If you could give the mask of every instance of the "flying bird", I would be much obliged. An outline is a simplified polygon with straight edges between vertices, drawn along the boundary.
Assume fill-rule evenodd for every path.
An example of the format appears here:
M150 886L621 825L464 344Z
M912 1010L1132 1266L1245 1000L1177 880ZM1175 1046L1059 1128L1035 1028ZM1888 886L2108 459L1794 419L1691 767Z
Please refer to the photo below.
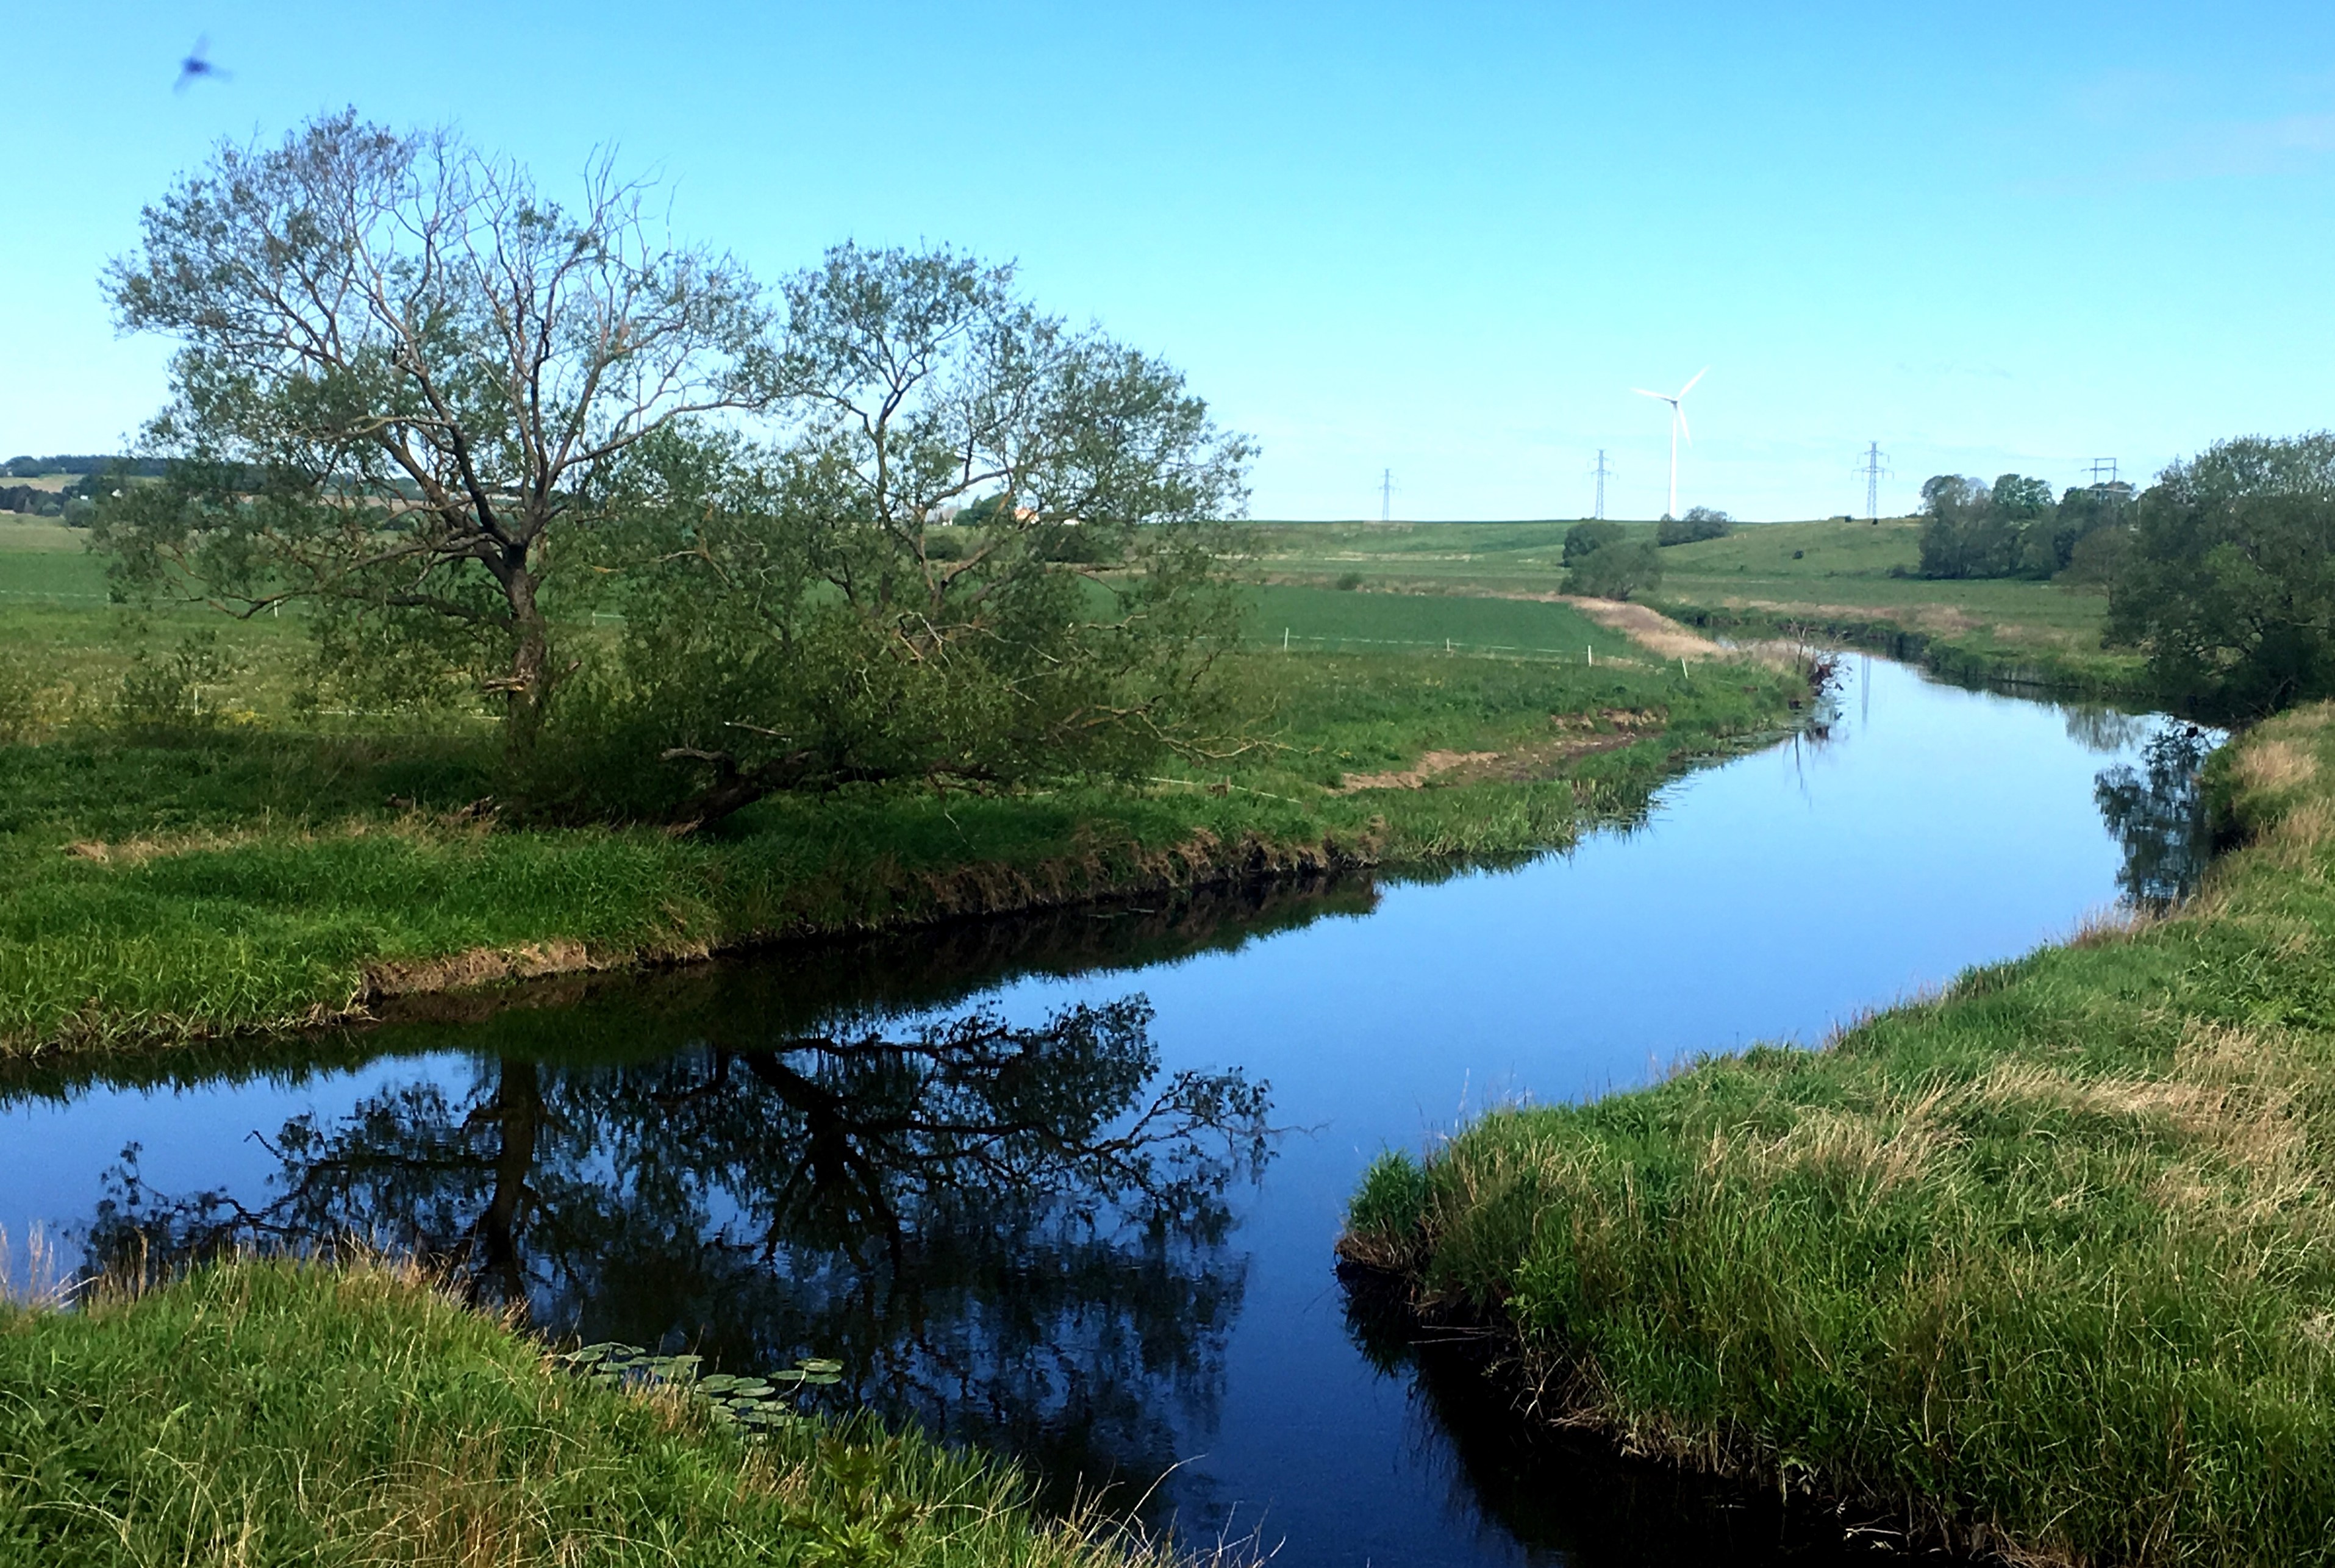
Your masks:
M181 61L181 68L172 90L182 92L193 81L208 77L223 81L231 79L231 73L211 63L207 58L208 37L199 37L189 53Z

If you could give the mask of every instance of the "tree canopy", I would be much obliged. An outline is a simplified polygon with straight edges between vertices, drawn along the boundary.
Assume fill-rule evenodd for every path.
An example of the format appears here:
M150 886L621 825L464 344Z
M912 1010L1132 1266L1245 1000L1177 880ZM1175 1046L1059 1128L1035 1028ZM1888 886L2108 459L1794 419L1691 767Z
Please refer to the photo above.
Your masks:
M2146 651L2155 677L2171 695L2208 711L2243 718L2335 692L2335 431L2286 439L2251 437L2224 442L2166 469L2132 508L2131 531L2111 579L2107 631L2111 639Z
M565 536L601 523L611 469L636 443L688 419L767 402L761 355L766 315L751 276L734 259L673 242L650 218L644 187L593 168L571 209L541 193L523 171L441 132L402 134L360 121L353 111L316 119L274 145L225 146L143 214L139 249L111 264L106 279L121 327L175 336L170 402L147 429L149 446L177 460L163 485L131 492L104 526L135 577L188 588L247 615L298 596L317 602L329 658L345 671L401 671L403 690L451 682L498 696L515 750L528 749L569 666L555 663L545 598Z
M1603 520L1586 520L1574 524L1565 533L1563 547L1563 563L1569 567L1597 549L1625 538L1625 530L1620 524Z
M1566 591L1577 595L1622 600L1659 586L1663 571L1656 547L1642 543L1613 542L1600 546L1575 562L1567 573Z
M773 373L783 434L775 444L671 440L644 452L625 502L635 522L618 592L627 630L618 726L701 780L678 810L685 820L712 819L770 789L906 777L995 785L1048 771L1129 769L1186 731L1204 709L1203 678L1236 628L1239 605L1217 562L1229 545L1222 520L1244 507L1247 440L1218 429L1171 365L1037 310L1014 289L1012 272L941 249L871 250L846 244L785 286L788 325ZM954 507L973 528L939 527Z
M145 433L170 472L101 505L98 527L131 583L250 614L300 601L317 636L320 673L394 703L493 704L513 762L551 795L707 822L770 790L905 778L1006 783L1042 771L1127 769L1196 724L1212 658L1234 626L1222 521L1243 511L1249 442L1221 429L1165 361L1042 312L1016 289L1012 270L947 250L838 247L770 295L736 259L675 239L651 216L647 188L596 164L570 205L449 132L395 133L345 113L317 119L276 144L225 145L143 214L141 245L106 275L120 324L175 337L170 402ZM621 619L617 645L588 627L601 611Z

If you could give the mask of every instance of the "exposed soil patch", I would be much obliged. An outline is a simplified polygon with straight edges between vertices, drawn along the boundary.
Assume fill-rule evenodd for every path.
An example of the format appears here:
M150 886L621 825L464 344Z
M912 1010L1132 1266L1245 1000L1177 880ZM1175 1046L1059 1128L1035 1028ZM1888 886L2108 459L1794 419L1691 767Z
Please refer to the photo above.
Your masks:
M1563 733L1552 740L1497 752L1428 751L1410 769L1372 773L1345 773L1333 793L1387 789L1418 789L1431 782L1459 784L1489 781L1524 782L1551 777L1565 763L1579 758L1627 746L1646 734L1660 732L1664 718L1658 713L1607 709L1603 716L1615 726L1614 732L1580 732L1594 721L1584 716L1553 716L1552 721Z
M1419 789L1436 778L1468 766L1499 760L1501 752L1461 752L1432 750L1424 753L1411 769L1374 773L1346 773L1338 787L1340 792L1375 789Z
M584 972L625 964L635 955L621 952L596 959L582 942L564 937L503 949L480 948L434 960L377 962L364 971L364 993L374 998L440 992L506 981Z

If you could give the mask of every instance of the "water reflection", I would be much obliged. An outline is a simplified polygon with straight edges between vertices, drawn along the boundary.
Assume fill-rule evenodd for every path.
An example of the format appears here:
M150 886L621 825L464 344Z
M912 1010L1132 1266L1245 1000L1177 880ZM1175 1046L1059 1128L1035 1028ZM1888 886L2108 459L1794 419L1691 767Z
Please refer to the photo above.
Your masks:
M1236 1071L1160 1071L1148 1002L1140 995L1066 1007L1026 1028L982 1008L905 1029L775 1034L736 1017L679 1050L646 1062L606 1064L509 1053L473 1060L466 1089L444 1071L369 1094L346 1116L296 1115L265 1142L277 1165L264 1193L159 1194L142 1179L134 1145L111 1171L88 1240L92 1263L116 1273L162 1273L232 1245L313 1250L354 1236L430 1259L480 1302L509 1306L550 1331L702 1350L716 1363L757 1370L815 1353L844 1360L856 1399L940 1433L1015 1451L1060 1485L1123 1476L1147 1484L1176 1461L1175 1418L1206 1426L1221 1384L1223 1341L1241 1302L1245 1261L1226 1249L1228 1187L1261 1174L1270 1151L1267 1087Z
M1410 1384L1420 1464L1442 1468L1450 1527L1521 1544L1526 1562L1557 1562L1570 1568L1651 1568L1685 1563L1723 1563L1736 1568L1789 1563L1804 1568L1873 1560L1873 1547L1889 1544L1886 1531L1865 1530L1853 1545L1844 1539L1838 1518L1821 1509L1783 1505L1772 1493L1729 1484L1678 1466L1623 1457L1607 1437L1553 1422L1547 1406L1528 1414L1516 1406L1515 1371L1498 1365L1499 1340L1445 1327L1425 1334L1386 1277L1342 1264L1346 1330L1358 1352L1384 1375L1405 1378Z
M2202 765L2223 737L2191 723L2164 721L2144 746L2139 768L2122 763L2099 773L2094 793L2103 818L2124 853L2117 882L2125 900L2143 910L2162 911L2194 892L2210 857L2211 845L2200 779Z
M2097 754L2114 756L2144 742L2163 721L2158 715L2131 712L2108 705L2094 703L2071 703L2061 706L2068 736L2080 746Z

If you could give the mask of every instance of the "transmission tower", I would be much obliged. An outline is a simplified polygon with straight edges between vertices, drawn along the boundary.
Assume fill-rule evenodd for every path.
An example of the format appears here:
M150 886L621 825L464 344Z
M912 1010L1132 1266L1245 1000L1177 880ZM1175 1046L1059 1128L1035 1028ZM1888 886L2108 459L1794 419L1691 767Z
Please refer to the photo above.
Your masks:
M2114 458L2095 458L2090 464L2092 483L2090 488L2096 495L2106 493L2108 488L2119 482L2117 460Z
M1383 469L1381 487L1381 522L1391 521L1390 503L1392 490L1396 488L1391 479L1391 469Z
M1594 518L1601 520L1605 518L1605 480L1614 473L1608 464L1605 449L1599 449L1592 472L1595 480Z
M1857 469L1866 479L1867 500L1866 507L1868 522L1877 522L1877 498L1879 479L1884 477L1894 477L1893 471L1882 466L1888 455L1880 451L1876 441L1871 441Z

